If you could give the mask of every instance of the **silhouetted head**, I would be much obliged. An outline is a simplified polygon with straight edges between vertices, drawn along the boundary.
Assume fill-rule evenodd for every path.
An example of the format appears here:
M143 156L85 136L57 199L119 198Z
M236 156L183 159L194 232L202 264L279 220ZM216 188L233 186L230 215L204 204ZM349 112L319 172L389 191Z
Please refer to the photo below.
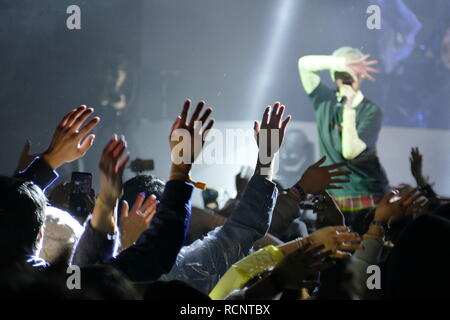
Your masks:
M45 217L46 197L40 188L33 183L10 177L0 176L0 250L3 262L10 257L17 257L31 254L38 255L43 233L43 228Z
M126 181L123 185L123 195L119 204L119 208L118 212L120 215L122 201L125 200L129 205L131 207L135 201L139 193L145 193L146 198L152 194L156 196L157 200L161 199L165 186L165 182L152 175L139 175Z

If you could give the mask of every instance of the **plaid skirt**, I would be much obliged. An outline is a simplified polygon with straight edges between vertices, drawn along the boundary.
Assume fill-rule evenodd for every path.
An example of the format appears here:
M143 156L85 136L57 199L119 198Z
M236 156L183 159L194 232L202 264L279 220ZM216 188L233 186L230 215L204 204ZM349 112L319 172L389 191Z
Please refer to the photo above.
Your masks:
M339 207L341 211L352 212L359 211L363 209L374 208L382 200L383 196L375 195L360 195L362 196L352 197L341 196L339 197L333 197Z

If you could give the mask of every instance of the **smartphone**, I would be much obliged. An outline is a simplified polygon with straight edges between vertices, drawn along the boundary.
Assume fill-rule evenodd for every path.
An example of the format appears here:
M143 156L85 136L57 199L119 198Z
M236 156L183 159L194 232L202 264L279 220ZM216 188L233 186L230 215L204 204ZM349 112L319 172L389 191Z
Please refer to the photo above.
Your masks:
M86 197L90 194L92 186L92 174L84 172L72 172L71 182L72 188L70 196L70 200L69 209L71 214L77 217L86 218L90 213Z

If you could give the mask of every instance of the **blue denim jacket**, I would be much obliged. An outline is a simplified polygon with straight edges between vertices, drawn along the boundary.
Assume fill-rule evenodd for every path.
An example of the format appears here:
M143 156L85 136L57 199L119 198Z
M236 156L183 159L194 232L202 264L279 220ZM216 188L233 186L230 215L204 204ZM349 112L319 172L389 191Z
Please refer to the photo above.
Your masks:
M190 245L182 248L177 257L175 264L169 273L162 276L159 280L180 280L206 294L210 292L226 271L236 262L248 255L255 242L266 234L270 226L273 210L277 199L278 191L274 183L258 175L254 175L249 182L242 198L235 210L225 224L208 233L205 237L194 242Z

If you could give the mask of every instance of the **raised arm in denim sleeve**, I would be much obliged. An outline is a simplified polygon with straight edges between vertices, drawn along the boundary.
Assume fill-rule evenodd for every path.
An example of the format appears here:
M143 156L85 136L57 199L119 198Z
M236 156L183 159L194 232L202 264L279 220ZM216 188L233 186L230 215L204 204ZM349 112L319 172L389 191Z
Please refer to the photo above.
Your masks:
M116 257L107 262L114 266L128 276L132 281L137 282L152 281L158 279L161 275L170 271L184 242L189 223L191 208L191 199L193 191L193 185L183 181L173 180L166 183L163 195L158 206L157 212L151 223L150 227L144 231L135 244L123 251Z
M59 177L58 173L49 166L46 161L41 158L42 157L37 156L26 169L16 174L15 177L29 181L33 182L37 185L44 191L48 187Z
M255 242L266 234L269 227L278 192L274 183L256 174L251 179L243 196L237 207L225 224L208 233L206 237L198 240L188 246L183 247L177 257L175 264L170 272L162 276L159 280L181 280L204 293L208 294L227 270L235 263L247 255Z

